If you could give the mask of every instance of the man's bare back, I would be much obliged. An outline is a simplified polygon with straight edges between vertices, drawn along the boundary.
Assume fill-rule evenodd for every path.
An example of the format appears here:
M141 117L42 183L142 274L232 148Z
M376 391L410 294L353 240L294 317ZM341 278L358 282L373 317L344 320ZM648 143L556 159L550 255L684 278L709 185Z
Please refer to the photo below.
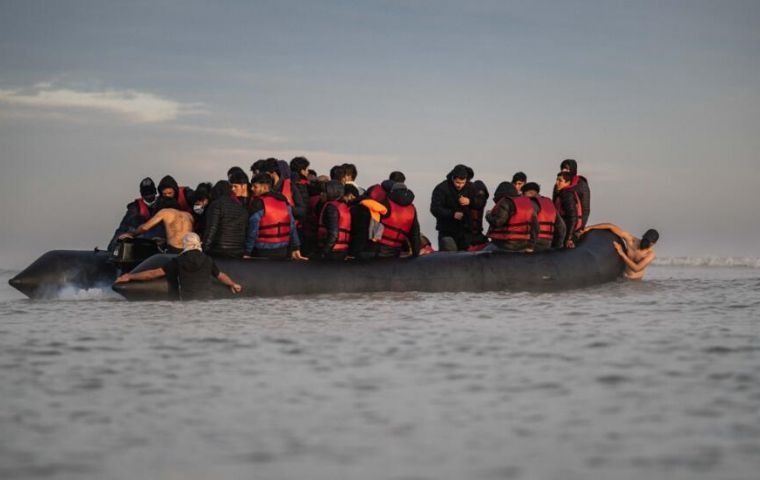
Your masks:
M643 280L645 268L655 259L656 255L653 242L646 248L641 248L641 240L637 238L613 224L607 223L590 226L584 229L583 233L597 229L605 229L610 231L618 236L625 242L626 247L625 250L619 242L613 242L616 250L626 264L626 268L624 272L624 277L630 280Z
M143 224L138 227L134 234L140 234L148 231L163 222L165 227L167 244L176 249L182 250L182 239L185 234L192 232L194 220L191 214L174 208L165 208L157 212L153 217ZM134 236L131 234L125 234L120 238Z

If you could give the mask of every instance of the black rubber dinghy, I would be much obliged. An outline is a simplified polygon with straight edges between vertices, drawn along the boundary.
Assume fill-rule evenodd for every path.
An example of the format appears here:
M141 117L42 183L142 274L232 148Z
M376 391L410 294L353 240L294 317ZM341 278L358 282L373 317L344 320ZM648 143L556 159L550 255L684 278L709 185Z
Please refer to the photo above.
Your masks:
M422 292L549 291L586 287L612 281L619 277L624 269L624 264L611 243L619 238L607 231L592 231L584 237L575 249L533 254L499 252L455 253L436 253L417 258L369 261L335 262L216 259L217 265L244 288L238 297L268 297L338 293L395 292L417 291ZM157 300L177 298L176 291L165 278L155 280L114 285L113 289L129 300ZM136 267L132 272L137 272L162 267L172 255L154 255ZM235 296L219 282L215 287L213 298L229 298Z

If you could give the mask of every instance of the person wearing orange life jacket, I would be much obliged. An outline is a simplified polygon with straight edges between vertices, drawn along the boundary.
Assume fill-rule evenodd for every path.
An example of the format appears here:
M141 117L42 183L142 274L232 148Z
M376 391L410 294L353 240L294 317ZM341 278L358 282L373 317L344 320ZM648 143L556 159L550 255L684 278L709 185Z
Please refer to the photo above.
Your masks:
M580 237L583 228L582 217L582 205L577 191L572 186L573 175L569 172L559 172L557 176L555 187L557 194L554 202L556 210L566 225L566 232L563 244L565 248L574 248L576 243Z
M300 253L300 243L291 207L283 195L272 191L272 177L264 172L254 176L253 183L254 200L253 205L253 213L249 219L249 227L246 242L246 252L253 258L285 259L289 257L295 260L305 260Z
M488 236L496 248L503 250L518 252L532 252L534 248L539 229L536 214L532 202L529 198L519 196L517 190L511 182L502 182L497 188L494 196L495 206L485 216L490 225Z
M192 205L191 201L193 194L193 190L186 186L180 187L174 178L170 175L166 175L160 181L157 189L159 196L166 198L174 198L177 202L180 210L190 213L192 212Z
M376 258L395 258L411 248L411 256L415 257L419 256L421 245L420 229L416 209L413 204L415 194L402 183L395 183L392 188L384 205L387 207L387 213L381 217L380 222L383 227L382 236L377 242Z
M534 251L539 252L546 251L552 248L562 248L562 243L564 239L566 231L565 225L562 219L557 213L555 206L551 199L540 195L540 186L534 182L527 182L522 187L522 195L531 199L536 213L539 227Z
M330 181L325 185L324 194L324 201L320 215L318 233L319 246L317 256L329 260L344 260L348 252L351 227L351 213L345 200L344 187L339 181Z
M404 183L406 179L405 175L399 171L390 172L389 179L377 184L370 186L362 196L379 202L384 202L394 183Z
M156 207L157 191L153 180L149 177L142 179L139 186L140 197L127 205L127 210L112 238L108 246L109 252L114 252L120 235L133 230L150 219L156 212Z

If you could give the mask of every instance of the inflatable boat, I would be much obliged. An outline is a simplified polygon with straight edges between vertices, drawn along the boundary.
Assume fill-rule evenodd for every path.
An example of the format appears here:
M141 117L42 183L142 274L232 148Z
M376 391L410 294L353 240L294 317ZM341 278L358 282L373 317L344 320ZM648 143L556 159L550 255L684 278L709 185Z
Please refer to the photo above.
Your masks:
M618 237L608 231L594 230L585 235L575 248L541 253L475 252L435 253L420 257L383 260L334 262L328 261L274 261L270 260L216 259L218 267L242 286L242 293L234 295L220 283L214 286L213 298L248 297L269 297L339 293L392 292L420 291L427 292L551 291L586 287L612 281L621 276L625 266L612 244ZM31 298L44 298L67 286L85 289L110 287L121 270L137 272L162 267L173 255L154 254L129 270L115 262L108 253L96 251L50 251L8 282ZM128 300L161 300L178 298L176 289L167 278L113 285L113 289Z

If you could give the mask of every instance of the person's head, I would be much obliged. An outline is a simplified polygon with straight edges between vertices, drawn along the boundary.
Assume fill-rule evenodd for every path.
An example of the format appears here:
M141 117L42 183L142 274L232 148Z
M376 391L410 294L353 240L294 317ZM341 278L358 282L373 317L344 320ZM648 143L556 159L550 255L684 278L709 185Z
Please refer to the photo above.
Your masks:
M348 204L352 203L355 199L359 197L359 192L356 186L349 184L344 185L344 190L343 201Z
M225 180L220 180L215 184L211 190L211 197L210 199L212 202L221 198L230 197L232 194L231 184Z
M178 198L179 188L178 184L172 176L166 175L160 180L158 187L158 192L161 197L170 198Z
M324 185L323 192L323 201L332 201L337 200L344 196L344 185L340 181L336 180L330 180Z
M248 177L242 169L240 169L233 172L229 177L229 181L231 185L233 195L237 197L248 197L249 181Z
M155 185L153 181L150 177L145 177L140 183L139 189L141 197L148 206L152 206L156 200L157 194L157 190Z
M538 196L540 192L540 187L538 183L532 182L528 182L523 185L521 192L523 196L530 197L534 197Z
M566 159L561 162L560 169L561 171L570 173L574 176L577 175L577 164L576 160L572 159Z
M340 181L341 183L345 183L346 176L345 169L342 165L334 165L330 170L330 179Z
M344 176L347 182L354 182L358 176L358 172L356 167L354 164L346 163L342 165L344 172Z
M470 177L470 174L472 170L468 167L460 164L455 166L449 174L448 176L452 184L457 191L461 191L465 186Z
M405 183L406 179L405 174L399 171L392 171L389 176L388 179L396 183Z
M304 178L308 178L309 174L309 168L310 164L309 160L304 157L294 157L290 162L290 170L295 173Z
M173 197L162 196L157 199L156 204L156 210L159 211L163 209L179 209L180 207L179 203L177 199Z
M558 190L565 188L570 185L573 179L573 175L569 172L565 171L557 173L556 182L556 186Z
M200 183L194 191L193 196L193 211L197 214L201 215L210 201L211 192L212 186L210 183Z
M261 170L263 165L267 160L263 159L259 159L252 164L250 168L251 171L254 176L259 173L261 173Z
M415 197L413 192L407 188L405 184L401 183L394 183L388 195L388 199L394 202L403 206L407 206L412 204Z
M512 184L514 185L518 192L521 192L522 190L523 185L527 182L527 177L525 173L523 172L516 172L513 176L512 180Z
M254 196L261 196L271 191L273 184L273 179L271 175L267 173L260 173L255 175L252 181L252 190Z
M233 179L234 177L239 176L242 172L242 174L247 176L245 172L241 167L237 166L232 166L227 172L227 180L234 184Z
M277 184L280 179L280 168L278 160L275 158L267 158L261 166L260 173L264 173L270 176L273 180L273 184Z
M310 169L308 171L307 179L311 182L317 181L318 175L316 171L317 170Z
M659 233L654 229L649 229L643 234L640 244L640 248L645 249L649 248L655 245L659 239Z
M493 197L495 202L497 202L505 197L515 197L520 196L516 189L514 185L510 182L505 181L500 183L497 187Z
M184 234L182 239L183 253L188 251L195 250L202 251L202 243L200 238L198 234L191 232Z

